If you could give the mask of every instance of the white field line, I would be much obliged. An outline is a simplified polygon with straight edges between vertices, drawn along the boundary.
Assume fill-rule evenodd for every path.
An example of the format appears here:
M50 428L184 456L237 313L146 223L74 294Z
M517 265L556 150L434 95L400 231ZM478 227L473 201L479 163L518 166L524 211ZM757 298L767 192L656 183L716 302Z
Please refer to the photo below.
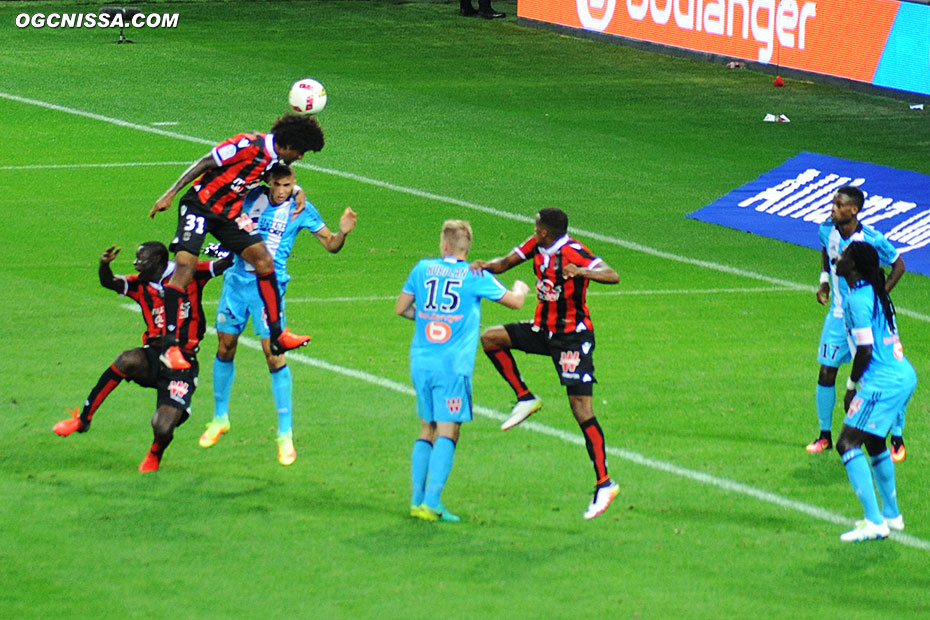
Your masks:
M192 162L125 162L121 163L85 163L63 164L45 164L23 165L12 165L0 166L0 170L10 171L11 170L31 170L54 169L71 169L94 168L142 167L143 166L188 166Z
M716 476L656 459L622 448L607 446L606 450L608 454L638 465L684 478L729 492L745 495L766 503L804 514L819 520L842 526L854 525L854 520L815 505L791 499L729 479ZM415 391L410 385L358 370L345 367L292 350L288 355L288 360L354 379L408 396L415 397ZM577 446L585 446L585 441L579 433L572 433L531 421L521 423L521 429L546 435ZM904 533L892 532L891 538L907 546L930 552L930 542ZM500 422L507 418L508 414L480 405L473 405L475 414ZM260 340L240 335L239 344L258 351L262 350ZM121 307L139 313L138 305L125 303ZM208 326L207 332L215 336L217 330Z
M769 276L752 271L672 253L608 235L572 227L573 236L581 236L660 258L761 281L777 286L814 293L816 287ZM532 224L535 219L526 215L513 213L467 201L379 180L349 172L326 168L296 161L296 166L329 175L336 176L410 195L462 207L471 210L491 214L501 218ZM118 126L212 147L216 145L218 141L183 134L39 100L23 97L0 91L0 98L100 121ZM924 314L897 306L897 313L930 323L930 315Z

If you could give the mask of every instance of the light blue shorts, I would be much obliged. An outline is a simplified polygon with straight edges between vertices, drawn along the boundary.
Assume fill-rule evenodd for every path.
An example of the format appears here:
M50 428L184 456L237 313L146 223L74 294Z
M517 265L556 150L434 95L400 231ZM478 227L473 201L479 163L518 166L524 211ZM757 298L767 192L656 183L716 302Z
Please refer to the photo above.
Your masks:
M875 389L866 384L856 395L844 420L845 425L849 426L880 437L886 437L896 421L903 423L907 406L916 388L916 376L912 369L908 376L903 377L900 384L892 389Z
M270 338L270 333L265 308L255 281L232 284L228 280L224 280L216 317L216 328L218 332L237 335L242 334L251 316L254 332L260 338ZM282 291L281 296L281 326L285 328L284 296Z
M446 373L431 371L411 371L411 377L417 396L417 414L425 422L443 422L464 423L472 420L472 382L470 376L462 375L450 375Z
M851 361L850 349L844 319L840 317L834 317L832 307L826 316L822 330L818 352L818 361L821 365L836 368Z

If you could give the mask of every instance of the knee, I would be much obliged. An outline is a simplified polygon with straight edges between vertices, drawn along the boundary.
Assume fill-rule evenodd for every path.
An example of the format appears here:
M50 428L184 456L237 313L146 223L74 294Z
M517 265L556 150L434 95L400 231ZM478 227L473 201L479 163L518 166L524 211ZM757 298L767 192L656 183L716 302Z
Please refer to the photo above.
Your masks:
M843 435L841 435L836 442L835 447L838 453L842 455L851 450L859 447L861 444L858 443Z
M836 378L838 369L827 366L821 366L818 378L819 385L829 387L835 385Z
M116 359L113 365L121 372L128 377L136 377L141 376L145 372L147 364L145 357L139 349L130 350L122 352Z
M480 339L484 351L490 351L496 349L508 348L509 342L506 337L507 332L501 326L489 327L481 333Z
M159 407L153 416L152 421L153 430L156 436L160 438L171 436L175 427L176 427L180 418L181 412L171 407Z

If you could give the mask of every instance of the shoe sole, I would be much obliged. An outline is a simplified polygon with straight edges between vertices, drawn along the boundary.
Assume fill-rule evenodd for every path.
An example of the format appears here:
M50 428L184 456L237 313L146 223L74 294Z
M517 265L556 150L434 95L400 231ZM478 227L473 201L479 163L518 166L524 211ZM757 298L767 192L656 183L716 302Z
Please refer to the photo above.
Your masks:
M512 415L502 423L501 428L502 432L508 430L520 424L526 420L541 409L543 404L540 400L529 412L523 415L519 416Z
M588 517L587 512L584 516L584 520L591 520L604 513L607 509L612 503L619 495L619 487L615 491L610 494L610 497L607 503L601 510L596 513L589 516Z

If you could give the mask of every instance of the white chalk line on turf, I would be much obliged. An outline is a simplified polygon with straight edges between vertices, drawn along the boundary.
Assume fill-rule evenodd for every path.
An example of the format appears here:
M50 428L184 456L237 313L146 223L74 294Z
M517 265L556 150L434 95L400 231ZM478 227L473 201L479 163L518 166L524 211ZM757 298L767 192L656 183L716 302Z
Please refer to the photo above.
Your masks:
M116 163L84 163L62 164L44 164L22 165L12 165L0 166L0 170L6 171L17 170L67 169L102 168L134 167L151 166L188 166L191 162L120 162Z
M638 465L674 475L729 492L745 495L782 508L796 511L819 520L842 526L850 526L854 520L818 506L795 500L732 480L716 476L656 459L623 448L605 446L608 454ZM288 360L357 380L402 394L414 397L416 392L410 385L312 357L297 351L290 351L287 355ZM531 421L525 421L518 430L535 432L579 446L585 446L585 440L579 435ZM930 551L930 542L901 532L892 532L891 537L902 544L925 551ZM475 414L500 422L506 419L509 414L479 405L474 405L473 410ZM238 342L247 348L262 351L261 342L251 337L240 336ZM141 309L137 305L126 303L121 307L138 313ZM207 332L216 336L216 330L209 326Z
M572 227L573 235L585 237L641 253L711 270L762 281L776 286L815 293L815 287L713 262L675 254L619 238ZM532 224L535 220L528 215L517 214L463 200L391 183L349 172L332 169L295 161L295 166L422 198L459 206L474 211L490 214L502 218ZM1 98L95 120L135 130L213 147L218 141L192 136L39 100L23 97L0 91ZM930 315L896 306L896 313L930 323Z

